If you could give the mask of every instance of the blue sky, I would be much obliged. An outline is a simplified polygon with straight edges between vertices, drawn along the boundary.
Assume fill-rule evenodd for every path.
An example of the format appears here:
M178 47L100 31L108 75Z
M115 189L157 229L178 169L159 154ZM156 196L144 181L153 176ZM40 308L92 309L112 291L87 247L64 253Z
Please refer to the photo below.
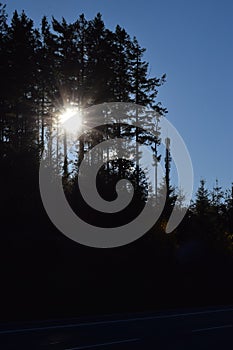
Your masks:
M37 1L31 0L11 0L6 2L9 16L15 8L20 11L24 9L37 25L44 14L50 18L53 14L58 20L63 16L69 21L73 21L83 12L88 19L93 18L97 12L101 12L106 26L112 29L119 23L131 35L137 37L141 45L147 49L145 58L149 61L151 75L159 76L163 73L167 73L167 83L160 89L158 98L169 111L167 117L179 131L185 141L188 148L193 162L195 177L195 189L197 188L200 178L206 178L209 187L213 187L216 177L224 188L230 186L233 179L233 121L232 117L233 103L233 0L154 0L135 1L119 0L43 0Z

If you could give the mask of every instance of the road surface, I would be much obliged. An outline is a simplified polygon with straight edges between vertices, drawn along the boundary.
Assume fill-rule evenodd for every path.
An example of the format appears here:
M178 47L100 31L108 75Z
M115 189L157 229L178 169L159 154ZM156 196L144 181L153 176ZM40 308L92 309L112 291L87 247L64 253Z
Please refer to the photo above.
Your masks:
M109 316L91 320L83 319L59 320L36 323L16 325L0 325L0 350L17 350L21 349L26 350L81 350L88 349L92 350L99 349L107 350L138 349L144 350L151 349L173 349L177 350L208 349L219 349L223 350L228 349L233 349L233 306L225 307L202 309L183 310L145 314Z

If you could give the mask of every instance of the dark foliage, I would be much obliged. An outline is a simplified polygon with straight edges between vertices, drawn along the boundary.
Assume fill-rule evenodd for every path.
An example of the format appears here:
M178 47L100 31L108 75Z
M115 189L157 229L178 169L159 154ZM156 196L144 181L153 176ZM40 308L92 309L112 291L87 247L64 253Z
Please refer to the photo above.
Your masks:
M100 14L88 21L82 14L74 23L53 19L50 25L44 16L40 29L35 29L32 20L24 13L15 12L9 24L4 6L0 5L0 137L1 229L0 239L1 321L7 320L65 317L97 313L149 310L169 307L233 303L233 285L232 277L233 257L232 247L233 227L233 188L223 194L218 182L210 194L202 181L195 200L179 227L170 235L165 234L165 228L175 200L179 200L182 211L182 196L171 187L169 181L169 163L165 181L169 187L166 205L159 221L147 234L130 245L107 250L84 247L71 241L56 230L48 218L40 197L38 171L42 152L46 147L53 164L63 173L64 189L73 209L85 219L106 227L129 221L143 209L149 190L145 181L145 175L137 165L125 160L109 161L100 169L97 181L97 187L101 196L107 200L115 199L115 185L121 177L130 179L135 188L135 195L131 205L114 218L96 215L82 203L76 178L80 162L87 151L100 141L126 135L152 148L158 162L159 132L156 139L137 128L133 130L121 125L112 128L100 129L79 139L78 148L78 158L73 162L74 172L71 177L71 160L66 155L67 143L65 137L61 147L58 142L57 123L58 113L67 105L73 104L86 107L99 103L113 101L138 103L153 108L163 117L167 111L156 102L157 88L165 82L165 75L160 78L148 78L148 63L143 60L144 49L118 25L114 32L106 28ZM158 196L163 195L163 188L159 188Z

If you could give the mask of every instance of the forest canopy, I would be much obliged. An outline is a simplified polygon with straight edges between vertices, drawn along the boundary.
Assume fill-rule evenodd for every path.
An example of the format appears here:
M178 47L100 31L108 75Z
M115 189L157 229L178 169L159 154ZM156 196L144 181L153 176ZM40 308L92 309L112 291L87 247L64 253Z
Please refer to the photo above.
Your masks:
M156 166L164 157L159 148L160 140L159 128L155 138L139 129L118 124L96 129L91 133L85 133L80 137L74 150L75 156L68 156L68 135L59 133L59 116L70 108L76 107L81 110L105 102L125 102L145 106L156 112L159 118L166 118L167 109L157 101L159 88L166 82L166 74L159 77L150 77L149 63L144 58L145 49L118 24L114 30L107 29L100 13L88 21L83 13L71 24L65 18L49 20L43 17L39 28L35 28L33 21L26 14L15 11L10 20L7 15L5 6L0 4L0 129L1 233L0 238L4 252L0 267L9 262L13 266L8 275L3 275L2 286L9 285L19 291L20 296L28 305L28 314L33 301L25 293L26 288L39 297L44 296L45 304L51 306L47 314L52 316L61 298L64 302L63 315L79 314L80 310L114 310L115 304L102 306L105 302L105 288L115 296L122 308L130 306L136 310L140 298L141 308L155 308L162 304L171 306L192 303L188 295L198 295L196 303L200 304L204 293L205 302L211 299L210 294L216 288L216 299L212 294L212 300L219 301L227 289L228 300L232 302L233 283L227 276L224 282L225 290L220 290L223 273L228 276L232 273L233 259L233 185L224 192L218 181L210 191L203 179L182 223L172 234L166 236L165 229L167 221L176 201L180 204L180 210L184 209L185 195L170 184L170 170L171 158L168 151L165 157L165 172L164 184L168 189L165 207L160 219L146 235L136 242L119 250L97 253L69 242L53 226L46 215L40 196L38 176L41 157L44 150L48 152L52 163L62 177L66 194L74 210L79 196L76 176L84 154L98 143L111 138L123 137L146 145L153 153ZM135 205L130 208L130 216L135 207L140 211L148 195L163 196L163 187L158 188L156 194L147 187L145 175L134 160L109 162L108 158L100 172L99 193L108 200L112 200L111 191L117 181L126 176L136 187ZM92 301L92 289L101 286L97 292L98 302ZM49 284L50 296L44 294L43 286ZM13 313L22 306L16 301L12 308ZM83 305L77 304L77 293L83 301ZM77 265L79 269L79 279L75 279ZM23 280L25 290L19 290ZM154 129L155 125L150 119L149 123ZM206 275L211 283L207 287ZM86 215L85 206L81 215ZM202 284L207 288L203 293ZM174 295L169 291L174 287ZM6 296L10 298L6 289Z

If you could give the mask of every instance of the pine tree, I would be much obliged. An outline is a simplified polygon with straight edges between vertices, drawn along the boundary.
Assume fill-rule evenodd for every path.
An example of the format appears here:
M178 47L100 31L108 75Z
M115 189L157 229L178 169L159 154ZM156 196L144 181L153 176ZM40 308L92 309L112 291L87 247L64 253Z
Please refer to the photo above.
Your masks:
M216 179L215 184L211 193L212 197L211 203L213 207L216 211L217 215L218 213L219 215L222 208L224 193L221 186L219 186L218 179Z
M37 95L38 111L39 121L40 135L39 142L41 145L41 149L43 150L45 143L45 136L47 136L47 140L49 144L51 144L52 130L54 119L54 111L58 109L57 102L59 98L59 94L57 81L58 71L58 60L57 47L55 39L55 34L52 33L50 26L46 17L44 16L41 21L40 38L40 46L37 55L38 61L37 86L38 84Z
M38 43L39 36L38 31L34 29L32 20L27 17L23 11L20 16L15 10L11 23L8 30L7 51L7 63L6 67L7 75L7 85L5 86L7 93L7 99L9 108L7 112L8 116L8 120L9 140L14 148L18 150L23 149L30 149L33 145L35 133L37 133L35 118L35 107L34 100L36 91L35 82L37 71L36 50Z
M113 54L112 47L113 43L112 40L113 36L110 31L106 29L100 13L98 13L94 19L88 23L87 43L88 71L87 85L88 93L89 104L97 104L105 102L113 101L115 97L112 90L111 85L111 81L113 78Z
M8 57L7 56L7 39L8 27L7 22L6 5L2 5L0 2L0 74L1 78L0 93L0 146L0 161L5 153L5 149L4 145L6 141L7 137L6 132L6 114L5 114L7 107L7 102L6 87L8 83L7 80L7 71L6 69Z
M195 206L195 210L199 217L202 218L208 214L210 207L210 203L209 192L207 188L205 187L206 181L203 179L201 179L199 188L198 188L196 196Z
M225 213L224 213L226 224L227 232L228 232L233 235L233 184L232 182L231 188L226 191L225 196L225 203L224 201ZM233 241L233 236L232 239Z
M149 64L143 58L146 49L140 47L136 38L134 37L130 45L130 65L131 91L132 101L139 105L152 108L156 112L157 116L155 118L155 113L148 114L143 116L143 120L138 114L136 110L136 123L140 123L144 126L143 130L137 127L135 129L135 138L136 144L135 148L136 158L136 166L139 173L139 160L140 158L139 143L146 144L151 146L155 156L156 167L159 159L157 153L157 147L159 144L159 136L158 127L155 131L159 115L160 117L166 113L166 109L164 109L155 104L155 100L158 92L157 88L162 85L165 81L166 76L164 75L160 78L149 78ZM157 133L155 137L155 132Z
M113 71L112 89L113 89L115 101L124 102L131 102L130 92L131 90L130 67L130 48L131 42L130 37L124 29L117 25L114 34L113 57L114 62Z

